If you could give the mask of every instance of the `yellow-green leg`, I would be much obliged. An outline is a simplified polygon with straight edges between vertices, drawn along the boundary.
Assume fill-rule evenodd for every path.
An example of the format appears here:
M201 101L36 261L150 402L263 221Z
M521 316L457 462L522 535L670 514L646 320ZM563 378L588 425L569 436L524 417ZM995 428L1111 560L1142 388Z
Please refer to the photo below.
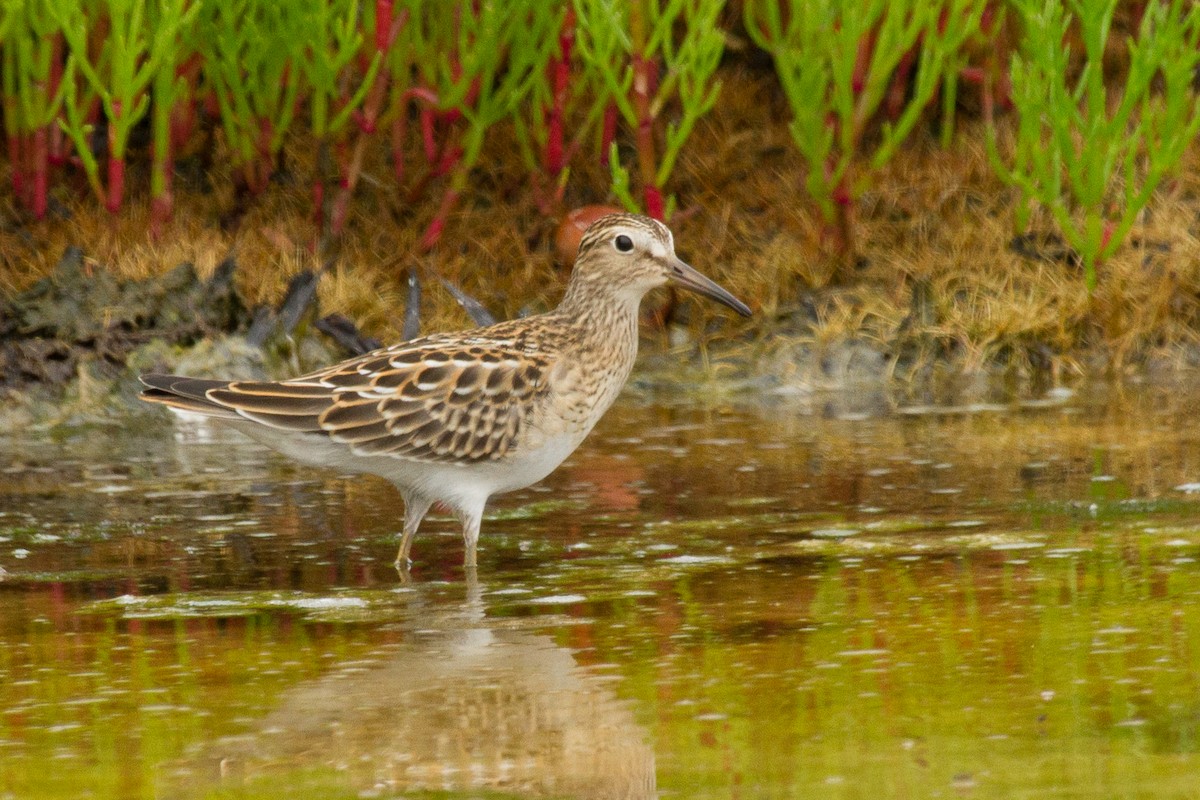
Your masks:
M398 569L406 570L411 563L410 555L413 538L421 522L431 506L433 502L422 497L405 496L405 514L400 545L395 564Z

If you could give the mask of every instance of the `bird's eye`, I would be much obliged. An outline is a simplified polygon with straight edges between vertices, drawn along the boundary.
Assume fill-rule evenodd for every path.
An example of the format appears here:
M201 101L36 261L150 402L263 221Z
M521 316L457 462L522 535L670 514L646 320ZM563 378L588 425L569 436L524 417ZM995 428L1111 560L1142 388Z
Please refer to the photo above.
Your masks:
M634 249L634 245L632 240L628 235L621 234L616 237L614 241L614 245L619 252L628 253Z

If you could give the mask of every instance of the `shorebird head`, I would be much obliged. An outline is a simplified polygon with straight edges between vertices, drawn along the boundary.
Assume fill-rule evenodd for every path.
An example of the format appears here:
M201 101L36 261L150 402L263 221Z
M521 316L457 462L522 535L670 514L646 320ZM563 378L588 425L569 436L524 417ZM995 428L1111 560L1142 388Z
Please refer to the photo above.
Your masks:
M650 290L669 282L724 304L744 316L750 316L750 309L726 290L675 256L672 233L665 225L649 217L624 213L605 215L590 225L582 236L571 283L589 284L633 301L635 305Z

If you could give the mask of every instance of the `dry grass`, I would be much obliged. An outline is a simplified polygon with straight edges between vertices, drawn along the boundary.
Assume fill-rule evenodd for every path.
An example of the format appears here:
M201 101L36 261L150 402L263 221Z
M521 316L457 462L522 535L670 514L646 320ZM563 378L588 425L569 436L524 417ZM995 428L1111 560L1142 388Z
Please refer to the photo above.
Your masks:
M1006 365L1081 371L1096 352L1112 368L1197 349L1200 330L1200 155L1192 153L1180 179L1164 189L1127 245L1101 270L1099 290L1089 299L1079 270L1064 260L1028 258L1012 251L1011 193L988 167L981 127L966 123L949 151L936 148L923 132L877 179L858 209L860 260L849 266L828 250L821 220L803 198L803 172L786 130L786 111L768 74L730 70L719 108L700 124L676 171L673 185L683 210L674 223L680 253L761 311L747 327L711 304L688 303L683 318L709 350L755 340L755 352L806 339L817 347L856 337L902 358L951 358L966 368ZM474 192L462 200L437 251L419 261L414 246L436 205L436 195L409 206L395 189L381 151L369 165L344 238L321 287L321 310L345 313L371 335L394 340L402 326L406 270L448 277L503 317L546 307L556 301L566 276L551 260L554 222L540 216L511 141L502 132L489 138L488 169L474 175ZM0 231L0 292L19 290L50 270L67 244L80 244L95 263L132 279L162 272L187 259L205 276L230 252L237 256L241 289L251 303L277 301L295 271L320 266L310 247L313 236L307 181L311 142L294 141L288 152L289 175L251 202L236 232L223 230L220 221L233 205L232 182L219 165L209 175L210 190L180 186L174 223L156 240L146 236L147 198L132 196L128 211L113 219L87 199L69 200L68 218L6 225ZM425 280L422 321L425 330L467 326L470 321L436 280ZM597 166L576 170L567 205L605 201L606 174ZM1050 220L1035 218L1035 230L1053 232Z

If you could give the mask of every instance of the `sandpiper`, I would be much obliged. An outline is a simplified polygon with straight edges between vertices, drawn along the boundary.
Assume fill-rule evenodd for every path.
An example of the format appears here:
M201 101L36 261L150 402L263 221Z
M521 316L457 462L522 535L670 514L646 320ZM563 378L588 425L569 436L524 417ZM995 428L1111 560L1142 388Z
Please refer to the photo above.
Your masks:
M144 374L142 399L221 420L300 462L386 477L401 491L405 509L397 567L407 569L414 532L435 501L450 509L462 524L466 567L474 568L483 508L491 495L523 488L544 478L575 450L619 394L635 361L638 343L638 308L646 292L669 281L715 300L748 317L750 308L677 257L670 229L649 217L614 213L597 220L584 233L566 293L554 311L466 331L436 334L386 347L303 376L276 382L210 380L158 374Z

